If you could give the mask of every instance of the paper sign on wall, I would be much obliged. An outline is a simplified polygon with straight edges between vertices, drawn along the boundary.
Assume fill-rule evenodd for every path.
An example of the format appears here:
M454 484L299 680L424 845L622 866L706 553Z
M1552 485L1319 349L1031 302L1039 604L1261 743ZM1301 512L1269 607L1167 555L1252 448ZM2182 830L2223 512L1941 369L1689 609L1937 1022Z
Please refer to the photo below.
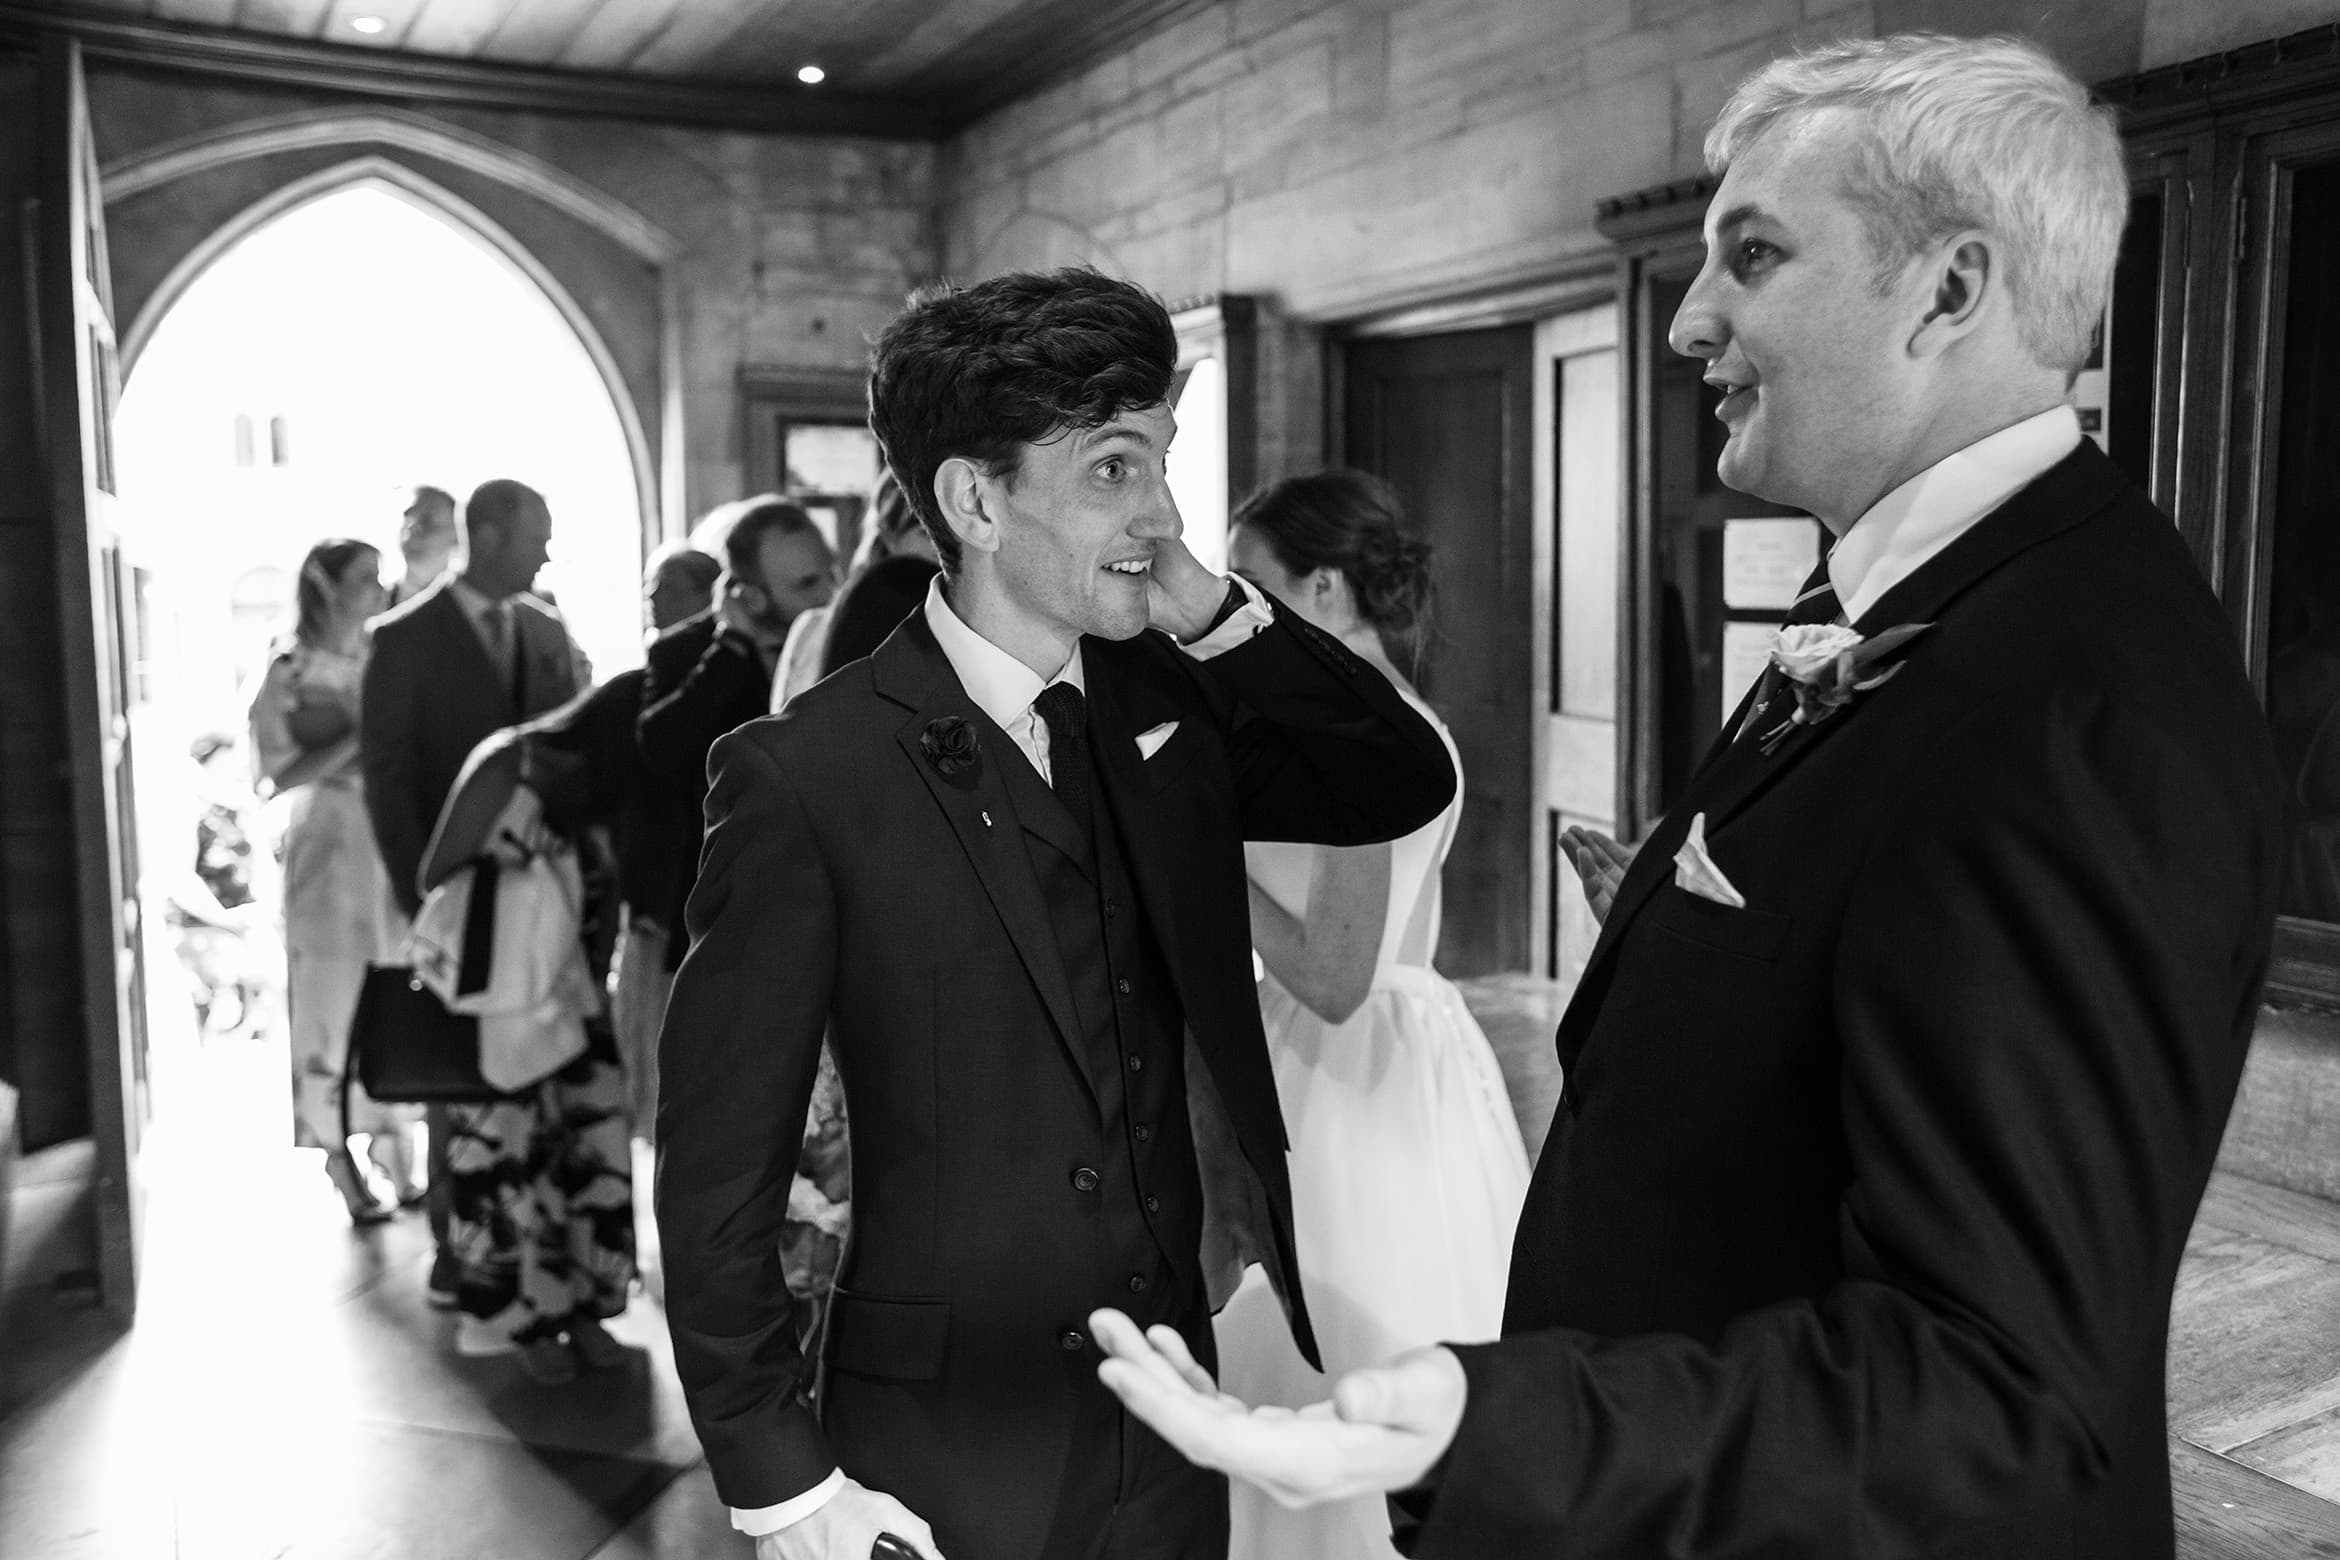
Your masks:
M1766 667L1778 631L1776 625L1765 623L1726 622L1723 626L1721 653L1721 706L1717 721L1728 721L1738 704Z
M1723 529L1723 593L1725 606L1731 610L1786 611L1819 559L1819 526L1806 517L1727 520Z

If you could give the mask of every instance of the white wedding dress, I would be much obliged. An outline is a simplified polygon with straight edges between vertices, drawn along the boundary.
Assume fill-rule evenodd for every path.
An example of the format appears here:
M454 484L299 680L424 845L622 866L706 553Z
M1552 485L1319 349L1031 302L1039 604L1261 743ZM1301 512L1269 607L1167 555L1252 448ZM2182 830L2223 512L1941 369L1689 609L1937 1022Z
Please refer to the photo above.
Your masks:
M1440 868L1454 839L1462 802L1457 757L1458 795L1438 819L1394 844L1383 933L1370 995L1356 1013L1338 1026L1321 1020L1268 975L1259 986L1264 1022L1288 1135L1296 1238L1302 1283L1327 1373L1320 1376L1301 1359L1261 1271L1251 1271L1216 1323L1222 1387L1246 1402L1296 1407L1325 1399L1338 1375L1422 1344L1492 1340L1500 1330L1513 1234L1530 1175L1521 1135L1493 1051L1453 985L1429 967L1440 929ZM1239 1480L1233 1487L1231 1560L1384 1560L1392 1554L1385 1503L1377 1496L1289 1512ZM1246 847L1248 873L1279 906L1304 919L1316 846L1255 843ZM1424 704L1408 698L1435 725L1453 758L1453 740Z

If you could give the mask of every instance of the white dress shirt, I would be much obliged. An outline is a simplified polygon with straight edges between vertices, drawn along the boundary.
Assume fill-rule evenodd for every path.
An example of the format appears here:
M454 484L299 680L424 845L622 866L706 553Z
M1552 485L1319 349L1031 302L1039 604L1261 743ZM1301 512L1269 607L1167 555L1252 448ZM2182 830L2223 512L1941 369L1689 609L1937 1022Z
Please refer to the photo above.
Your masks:
M1987 436L1942 459L1886 494L1850 527L1828 556L1828 570L1846 622L1857 625L1868 609L1991 512L2071 453L2082 437L2077 417L2070 405L2058 405Z
M1062 681L1085 693L1085 674L1080 644L1054 676L1045 679L969 626L947 602L940 574L931 583L922 609L929 627L972 702L1016 743L1040 775L1053 786L1047 725L1032 707L1046 687ZM731 1508L731 1526L743 1533L760 1538L816 1514L845 1486L846 1474L838 1468L819 1484L792 1499L762 1509ZM1249 582L1233 576L1245 599L1223 624L1182 649L1197 660L1207 660L1246 641L1273 622L1272 608Z

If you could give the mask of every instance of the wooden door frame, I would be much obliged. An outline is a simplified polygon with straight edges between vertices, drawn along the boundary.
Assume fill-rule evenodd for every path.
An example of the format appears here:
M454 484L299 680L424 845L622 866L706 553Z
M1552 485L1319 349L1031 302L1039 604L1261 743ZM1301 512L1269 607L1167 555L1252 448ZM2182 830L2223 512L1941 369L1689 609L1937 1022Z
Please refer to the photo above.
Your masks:
M40 47L39 197L26 231L34 253L30 335L44 416L39 438L55 531L75 870L77 924L96 1174L94 1201L100 1292L105 1308L126 1320L135 1313L142 1200L135 1161L144 1124L141 1082L127 1073L119 949L125 937L140 937L135 882L117 882L135 866L117 860L109 744L128 741L127 730L109 731L103 680L123 673L99 642L100 602L92 565L88 493L96 484L83 459L83 430L59 426L59 416L98 417L101 437L115 386L98 380L83 342L49 340L53 315L80 312L56 307L88 284L111 326L110 288L103 245L103 207L91 178L89 222L73 222L75 184L95 168L78 42L50 33ZM142 999L134 978L129 1002Z

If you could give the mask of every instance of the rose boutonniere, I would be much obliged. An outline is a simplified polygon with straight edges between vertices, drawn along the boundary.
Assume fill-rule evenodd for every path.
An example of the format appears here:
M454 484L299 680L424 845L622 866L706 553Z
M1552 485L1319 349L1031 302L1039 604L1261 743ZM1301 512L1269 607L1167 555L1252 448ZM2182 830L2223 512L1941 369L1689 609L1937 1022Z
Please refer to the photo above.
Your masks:
M1847 626L1811 624L1790 626L1779 630L1769 658L1795 693L1796 707L1789 717L1762 738L1762 751L1768 756L1796 726L1816 726L1851 704L1854 696L1882 686L1900 671L1905 662L1880 665L1889 655L1931 627L1930 623L1903 624L1866 638Z
M920 737L921 749L940 774L947 778L973 770L979 761L980 751L977 733L970 721L958 716L945 716L930 722Z

